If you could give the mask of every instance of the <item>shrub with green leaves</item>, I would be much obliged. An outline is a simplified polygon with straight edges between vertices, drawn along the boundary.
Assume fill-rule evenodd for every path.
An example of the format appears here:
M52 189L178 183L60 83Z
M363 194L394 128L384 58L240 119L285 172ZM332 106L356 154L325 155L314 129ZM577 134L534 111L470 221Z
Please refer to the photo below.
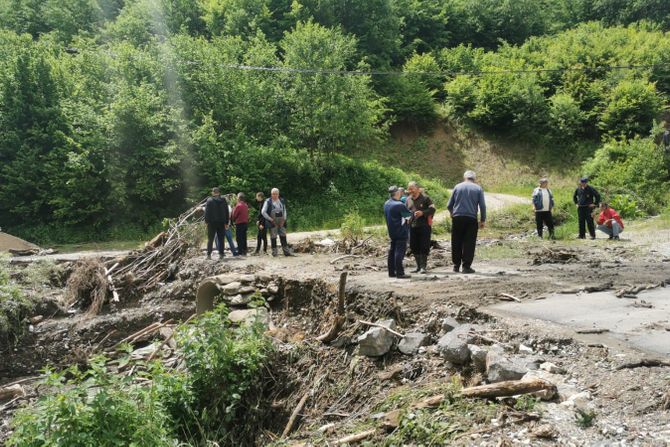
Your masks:
M21 335L23 330L23 320L28 317L35 307L35 303L23 294L17 284L10 278L9 267L8 263L4 257L0 256L0 347L9 344L16 342Z
M71 447L110 446L174 446L176 442L171 431L171 423L158 398L154 387L139 385L126 375L111 374L105 367L106 358L98 357L93 360L89 371L81 372L76 366L59 373L50 372L47 376L45 385L53 391L43 396L33 405L18 411L12 423L14 431L6 444L10 447L46 447L66 446Z
M352 211L344 217L343 223L341 224L340 229L341 237L346 240L356 242L361 239L364 233L364 227L365 223L363 219L357 211Z
M631 140L617 141L610 141L596 151L595 156L584 165L584 172L589 175L605 197L613 197L618 194L625 194L634 198L638 207L648 213L655 213L661 210L667 202L668 198L667 192L669 186L668 169L664 155L662 146L656 144L652 137L644 138L637 137Z
M624 80L612 90L607 100L607 104L600 118L599 127L606 133L614 137L631 138L636 135L646 135L651 129L655 119L660 113L663 108L663 102L654 84L640 80Z
M259 324L245 324L238 328L233 328L227 317L228 310L222 305L181 328L177 337L178 346L184 357L186 372L181 378L164 375L157 380L162 400L171 413L176 431L183 440L197 442L209 441L229 445L237 445L249 442L258 434L253 431L263 414L262 393L264 379L263 371L271 351L270 340L263 335L264 327Z

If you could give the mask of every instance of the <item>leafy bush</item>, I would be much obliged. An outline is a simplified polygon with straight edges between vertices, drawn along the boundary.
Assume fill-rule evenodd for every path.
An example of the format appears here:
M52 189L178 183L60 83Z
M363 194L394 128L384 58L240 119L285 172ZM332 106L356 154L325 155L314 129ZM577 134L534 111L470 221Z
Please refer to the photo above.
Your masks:
M601 188L601 194L613 197L618 194L633 195L637 206L647 213L655 213L661 210L667 202L668 178L668 172L662 147L656 144L652 137L644 138L637 137L631 140L617 141L610 141L596 151L594 157L585 164L584 169Z
M172 416L176 431L182 439L198 442L210 441L230 445L240 444L253 439L257 435L253 431L263 414L262 400L263 370L271 349L269 339L263 335L264 328L259 324L244 325L234 329L227 317L227 309L222 305L200 317L191 324L181 328L177 340L179 349L183 352L187 372L181 377L161 376L158 380L161 397Z
M580 132L585 120L585 113L580 109L579 104L571 95L564 93L557 93L549 99L550 104L549 109L550 122L549 126L555 138L565 141L570 141L574 136Z
M79 447L102 446L174 446L176 441L171 434L169 416L160 405L155 388L138 385L129 376L112 374L106 370L104 358L98 357L91 362L91 369L83 373L75 366L60 373L50 372L45 383L53 392L42 397L32 406L18 411L12 423L15 430L8 441L8 447L31 447L58 446Z
M615 137L631 138L636 135L646 135L651 130L654 121L660 113L663 107L661 98L657 92L653 83L637 80L624 80L611 91L607 104L600 118L599 127L608 134Z
M341 235L343 239L353 241L354 243L358 241L363 237L364 231L364 225L365 223L363 219L357 211L353 211L346 215L340 227Z
M9 267L5 257L0 255L0 346L13 343L21 336L24 324L24 319L29 316L35 307L35 302L24 296L17 284L10 278Z

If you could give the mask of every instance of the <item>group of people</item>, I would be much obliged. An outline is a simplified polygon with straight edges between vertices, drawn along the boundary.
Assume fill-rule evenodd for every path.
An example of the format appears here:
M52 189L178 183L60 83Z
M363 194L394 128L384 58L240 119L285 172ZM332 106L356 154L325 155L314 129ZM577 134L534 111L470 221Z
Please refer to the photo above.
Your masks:
M204 219L207 226L207 258L210 259L215 245L219 253L219 259L224 258L225 242L227 240L233 256L246 256L248 253L247 236L250 219L249 213L250 209L244 193L237 193L237 202L234 207L229 202L221 193L220 188L216 187L211 189L211 195L204 204ZM271 244L272 256L278 256L278 237L284 256L291 256L292 254L288 245L286 225L287 221L287 209L285 200L281 198L279 189L273 187L270 197L266 199L264 192L257 192L256 197L258 212L256 219L257 233L257 242L254 254L267 254L267 239L269 230ZM235 228L236 247L232 237L232 227Z
M624 227L623 221L619 214L607 203L601 201L601 195L593 186L589 185L588 177L581 177L573 195L573 201L577 208L579 233L577 238L585 240L587 227L591 240L596 239L596 222L594 218L594 213L597 209L601 210L597 219L597 229L606 234L612 240L617 240ZM555 206L554 197L548 186L548 179L543 178L539 180L539 185L532 193L532 205L535 213L537 232L538 236L542 239L544 226L547 225L550 240L555 238L553 217L552 212Z
M436 209L431 199L416 182L410 182L406 193L403 187L391 186L388 191L389 197L384 206L387 228L391 242L388 254L388 276L405 280L411 276L405 273L403 263L407 250L408 240L410 250L416 261L416 269L413 273L426 273L428 257L431 245L432 223ZM475 172L469 170L464 173L463 181L454 187L447 206L452 222L452 236L451 240L453 271L468 274L475 273L472 264L474 259L478 230L484 228L486 221L486 207L484 191L477 182ZM624 223L617 211L601 200L599 192L588 183L588 178L582 177L573 195L573 200L577 208L579 227L579 239L585 239L587 227L592 240L596 238L594 215L596 209L600 210L597 220L598 229L608 235L610 239L618 240L624 228ZM555 239L555 228L552 212L555 206L554 197L547 178L541 178L531 197L538 235L542 239L545 224L549 232L549 239Z
M426 273L431 244L432 224L436 209L431 199L416 182L409 182L406 195L405 190L396 186L391 186L388 191L389 197L384 206L388 233L391 240L387 261L389 277L405 279L412 277L405 273L403 263L409 241L410 250L416 261L416 269L413 273ZM455 186L447 206L452 220L452 258L454 271L469 274L476 272L471 268L474 258L478 230L484 227L486 220L486 208L484 191L476 182L476 174L472 171L465 171L463 181Z

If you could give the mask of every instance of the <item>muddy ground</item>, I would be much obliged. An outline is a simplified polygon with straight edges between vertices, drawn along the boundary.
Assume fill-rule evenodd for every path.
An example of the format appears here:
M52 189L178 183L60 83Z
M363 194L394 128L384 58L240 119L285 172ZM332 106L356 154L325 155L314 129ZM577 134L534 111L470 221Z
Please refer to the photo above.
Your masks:
M385 271L385 257L381 247L362 257L343 257L343 253L300 253L290 258L262 256L208 261L199 252L184 260L174 280L143 296L105 307L100 315L88 319L79 311L55 308L42 322L33 325L19 344L0 352L0 385L35 376L44 365L64 366L111 345L153 322L168 319L183 320L195 312L195 291L203 278L222 273L250 273L271 278L279 285L282 298L270 303L274 337L282 351L301 346L319 363L331 363L325 370L334 377L332 387L322 386L319 396L308 401L291 441L320 444L354 432L374 415L369 412L397 389L431 387L458 375L473 386L486 378L469 367L458 367L445 361L434 347L441 333L440 320L451 315L462 323L476 323L482 335L481 345L503 344L510 356L533 357L535 363L552 362L561 372L551 377L560 382L559 397L534 407L534 417L511 425L492 420L459 434L454 443L465 445L557 444L562 445L669 445L670 437L670 366L618 368L643 358L670 360L670 317L666 305L670 300L670 289L662 287L670 280L670 230L628 234L625 240L613 243L607 240L550 242L520 236L480 242L473 276L451 272L449 241L439 241L431 256L429 275L415 275L411 280L389 279ZM401 333L417 330L430 335L431 343L414 355L404 355L394 350L379 359L357 356L356 337L369 328L358 320L375 321L393 317ZM588 300L602 291L611 292L611 302L630 301L620 320L634 319L636 312L649 312L641 287L656 291L655 311L640 320L640 324L620 331L595 308L592 319L556 318L552 309L561 309L561 297ZM315 379L301 368L286 368L285 374L295 374L295 389L272 396L277 420L258 441L260 445L274 440L302 394L301 390ZM338 277L342 270L348 271L345 330L334 346L322 346L313 339L331 324ZM9 432L8 420L21 401L0 403L0 440ZM519 311L525 304L537 306L546 301L546 315L541 310L532 316ZM580 410L594 415L592 424L577 424ZM62 289L54 286L43 294L58 302ZM654 334L654 343L628 342L650 332ZM379 433L367 441L377 446L387 434ZM29 399L37 394L29 379L25 383ZM578 334L583 329L607 329L601 334ZM552 431L548 436L538 435L538 429L548 424ZM341 391L345 375L348 384L344 396ZM383 371L402 371L386 378ZM332 424L326 431L317 428Z

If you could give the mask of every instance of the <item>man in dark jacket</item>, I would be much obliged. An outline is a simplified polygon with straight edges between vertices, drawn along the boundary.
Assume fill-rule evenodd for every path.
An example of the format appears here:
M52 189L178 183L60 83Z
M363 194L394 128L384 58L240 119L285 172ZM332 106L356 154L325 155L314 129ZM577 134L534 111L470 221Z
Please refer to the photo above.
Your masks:
M410 233L410 249L415 258L417 266L415 272L426 273L428 255L430 250L431 232L431 224L435 211L435 207L430 197L423 193L416 182L409 182L408 187L409 195L405 204L412 214L410 220L411 224Z
M224 244L226 227L229 220L229 210L227 201L221 196L219 188L214 187L211 192L212 197L208 198L205 205L205 221L207 225L207 233L208 237L207 248L207 259L211 259L211 255L213 250L213 243L216 236L220 242L218 247L220 259L224 257Z
M588 177L582 177L578 186L573 195L573 200L578 209L579 232L579 239L585 239L586 235L586 229L587 225L591 239L596 239L594 219L592 215L593 209L599 206L601 198L597 190L588 184Z
M400 200L401 191L395 186L391 186L388 190L390 197L384 204L384 212L386 220L388 233L391 240L388 255L388 276L403 279L410 278L410 275L406 275L404 272L403 262L407 246L407 240L408 234L406 224L407 220L404 216L408 210Z

